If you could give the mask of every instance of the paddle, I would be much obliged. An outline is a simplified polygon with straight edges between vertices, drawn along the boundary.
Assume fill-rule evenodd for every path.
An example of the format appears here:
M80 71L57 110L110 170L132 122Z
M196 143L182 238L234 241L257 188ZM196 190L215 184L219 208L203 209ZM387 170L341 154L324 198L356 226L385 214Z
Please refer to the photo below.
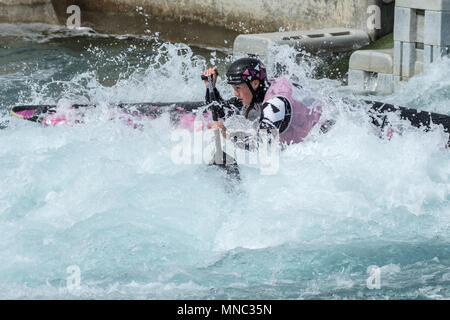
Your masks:
M216 151L214 156L209 165L215 165L221 168L225 169L228 175L239 180L240 178L239 168L237 162L230 156L227 153L223 152L222 147L219 129L214 131L215 135L215 143ZM207 77L208 81L209 89L210 100L213 104L211 107L213 121L218 121L218 110L220 106L216 99L213 84L212 77L211 75ZM204 76L201 77L204 79Z

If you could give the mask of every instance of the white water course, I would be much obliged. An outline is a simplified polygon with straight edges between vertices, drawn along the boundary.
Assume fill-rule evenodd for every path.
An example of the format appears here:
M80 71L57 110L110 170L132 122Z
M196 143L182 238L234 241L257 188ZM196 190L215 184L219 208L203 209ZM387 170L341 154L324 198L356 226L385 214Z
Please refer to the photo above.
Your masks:
M240 165L241 181L227 181L225 173L203 163L175 163L172 152L181 142L171 138L177 129L172 126L169 113L152 120L142 120L136 129L114 116L110 103L140 102L203 101L206 89L200 76L207 67L218 65L220 75L217 86L223 97L229 98L233 95L223 76L232 59L227 52L162 41L153 36L143 37L100 35L91 30L72 31L41 26L0 25L0 280L0 299L393 299L450 299L450 153L446 146L449 136L439 125L427 132L400 122L403 131L389 139L380 135L365 112L347 104L347 99L368 98L355 96L338 80L317 79L313 77L314 63L296 63L295 54L286 48L279 48L271 59L285 66L285 76L301 84L323 101L324 115L337 121L326 135L316 130L302 143L290 146L280 152L277 173L263 175L257 165ZM375 99L404 106L450 115L450 59L444 59L402 87L395 95ZM83 123L70 126L47 126L11 116L9 112L14 105L63 104L67 102L97 104L83 116ZM275 73L275 66L268 65L269 76ZM203 138L212 140L213 134L208 131Z

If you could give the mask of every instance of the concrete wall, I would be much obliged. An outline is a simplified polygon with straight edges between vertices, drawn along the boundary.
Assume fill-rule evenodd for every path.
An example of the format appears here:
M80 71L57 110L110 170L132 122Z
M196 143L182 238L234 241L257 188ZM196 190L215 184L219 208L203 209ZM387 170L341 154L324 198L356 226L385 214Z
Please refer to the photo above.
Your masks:
M225 39L228 44L240 33L253 33L301 30L306 30L336 27L346 27L365 31L374 39L393 31L394 5L393 0L232 0L0 0L0 22L39 22L65 25L69 15L65 12L69 5L78 5L81 10L81 25L91 27L100 32L111 33L143 33L149 29L154 32L161 32L163 38L170 40L186 40L192 43L199 37L214 38ZM371 14L366 11L370 5L378 5L381 9L381 30L367 30L367 21ZM141 13L136 12L136 7L142 7ZM146 18L142 13L149 15Z
M20 22L27 23L38 22L52 24L58 24L58 19L54 10L51 0L0 0L0 23L11 23Z
M139 16L136 11L136 7L143 7L143 12L150 15L150 20L154 20L170 22L192 22L225 28L239 32L247 30L251 33L268 32L275 32L282 28L286 30L306 30L333 27L347 27L367 31L373 39L391 32L393 27L394 7L393 0L241 0L102 0L52 0L61 24L65 22L67 15L65 11L68 5L74 4L80 6L86 24L90 26L107 25L100 20L110 19L110 24L115 25L118 30L127 25L135 23L129 17L136 17L139 21ZM382 30L367 30L367 20L371 14L367 12L368 7L375 4L381 8ZM119 17L126 18L124 23Z

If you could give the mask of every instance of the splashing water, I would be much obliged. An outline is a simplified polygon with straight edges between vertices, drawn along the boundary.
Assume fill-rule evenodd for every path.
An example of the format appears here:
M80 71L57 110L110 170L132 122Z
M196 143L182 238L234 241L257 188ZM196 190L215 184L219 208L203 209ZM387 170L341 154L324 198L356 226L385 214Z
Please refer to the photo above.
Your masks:
M175 142L170 139L173 129L168 115L146 122L138 131L111 118L110 102L175 101L202 101L205 87L198 77L208 65L217 64L221 75L231 58L225 53L147 39L65 33L56 39L50 31L6 31L11 25L0 25L2 123L8 123L0 133L0 297L4 299L90 298L99 299L382 299L450 299L450 154L444 147L449 137L439 127L427 133L411 127L390 140L380 139L363 112L349 112L344 100L349 94L338 81L311 78L313 66L295 63L295 56L286 48L281 48L270 58L284 64L285 75L301 83L325 102L325 116L337 119L336 125L325 135L315 130L304 143L289 147L281 153L279 171L273 175L263 175L254 167L241 165L241 180L232 193L225 187L223 174L205 165L176 165L171 157ZM448 114L449 86L446 75L450 68L449 60L444 59L428 71L406 84L386 101ZM86 112L84 124L70 127L46 127L11 117L7 113L11 106L21 104L56 104L62 100L96 103L99 107ZM378 266L380 273L380 287L369 289L370 266ZM231 97L231 92L222 75L217 86L224 97ZM74 276L72 265L79 269L78 287L69 286ZM269 73L276 71L271 63Z

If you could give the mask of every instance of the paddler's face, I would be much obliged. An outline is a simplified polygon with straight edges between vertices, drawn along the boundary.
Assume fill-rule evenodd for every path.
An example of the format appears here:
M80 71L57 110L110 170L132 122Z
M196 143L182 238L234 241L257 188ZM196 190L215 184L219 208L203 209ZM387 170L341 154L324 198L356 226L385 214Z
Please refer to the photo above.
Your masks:
M242 84L232 85L234 92L234 96L238 98L244 106L245 105L249 105L252 101L253 97L252 93L246 83L240 83ZM254 90L256 90L257 89L259 85L259 81L258 80L254 80L250 83Z

